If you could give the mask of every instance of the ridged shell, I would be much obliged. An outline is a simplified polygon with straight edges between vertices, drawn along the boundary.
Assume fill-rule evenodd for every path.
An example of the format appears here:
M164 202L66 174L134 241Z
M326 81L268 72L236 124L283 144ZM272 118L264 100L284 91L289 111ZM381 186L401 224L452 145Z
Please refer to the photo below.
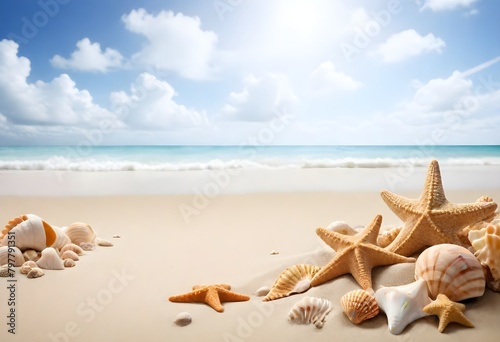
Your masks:
M388 246L395 239L399 233L401 231L402 227L395 227L393 228L385 231L379 234L377 238L377 245L380 247L384 248Z
M64 266L63 261L55 249L51 247L49 247L43 250L40 258L37 262L37 264L40 268L54 270L60 270L64 269Z
M62 254L66 251L71 251L75 252L78 256L81 256L85 254L83 249L79 246L75 244L71 243L68 244L64 246L60 249L60 253Z
M21 267L20 269L20 273L23 274L28 274L31 270L33 268L38 267L36 263L33 261L26 261Z
M379 312L379 307L375 299L375 297L364 290L355 290L349 292L342 296L340 301L342 309L347 316L353 323L358 324L368 319L375 317Z
M330 312L332 308L329 300L323 298L311 297L306 297L294 304L291 309L288 316L290 321L299 324L308 324L312 323L318 328L322 328L327 316Z
M81 243L92 242L96 239L96 235L92 227L88 224L80 222L76 222L64 228L64 231L69 238L70 238L71 242L77 245L81 245Z
M482 296L485 290L485 278L482 267L479 261L470 251L463 247L452 244L440 244L428 248L421 253L416 262L415 267L415 278L424 280L427 285L429 296L435 300L438 294L444 294L451 300L456 302L471 298Z
M17 267L21 266L24 262L24 258L22 253L20 249L16 247L13 247L4 246L0 247L0 266L5 264L12 263L14 267Z
M478 258L482 265L487 267L491 273L493 281L500 280L500 220L493 220L487 227L477 231L473 231L469 232L469 239L473 247L476 251L475 256Z
M288 268L283 272L280 275L267 295L263 299L263 301L269 301L288 296L294 293L301 293L309 289L311 280L315 274L319 271L319 267L313 265L303 264L299 264Z
M78 255L73 251L69 250L64 251L66 252L61 253L61 259L65 260L66 259L71 259L75 261L78 261L79 259Z
M176 324L179 326L184 326L188 325L192 322L192 318L190 314L187 312L181 312L175 317L174 322Z
M57 233L52 226L37 216L32 214L28 214L15 218L8 222L0 235L1 244L7 247L9 239L9 232L15 236L15 246L22 250L32 249L40 251L47 247L49 247L53 245L58 237Z
M44 271L41 268L35 267L30 270L30 271L27 275L27 277L31 279L34 278L39 278L45 275Z
M68 258L66 259L64 259L63 263L64 267L69 268L76 266L76 264L75 260Z

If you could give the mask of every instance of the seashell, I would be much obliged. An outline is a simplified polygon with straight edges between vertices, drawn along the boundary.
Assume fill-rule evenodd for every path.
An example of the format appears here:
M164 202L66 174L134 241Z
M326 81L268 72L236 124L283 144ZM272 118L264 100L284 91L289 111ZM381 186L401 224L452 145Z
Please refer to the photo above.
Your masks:
M379 308L378 304L373 295L364 290L355 290L349 292L342 296L340 300L341 306L344 312L347 316L353 323L358 324L368 319L375 317L379 312Z
M470 239L468 237L469 232L479 230L487 227L489 223L495 219L500 219L500 212L496 212L490 216L478 222L469 225L465 227L457 233L461 243L465 247L470 247L471 245ZM494 202L493 199L488 196L482 196L476 200L476 203L483 202Z
M399 233L401 231L402 227L395 227L393 228L385 231L379 234L377 238L377 245L382 248L384 248L388 246L395 239Z
M66 235L63 229L55 226L52 226L52 227L56 233L56 239L54 243L50 246L58 250L60 249L64 246L71 243L71 242L70 238Z
M30 249L23 252L23 256L26 262L27 261L37 261L39 258L41 254L37 251L32 249Z
M280 275L272 287L269 293L263 299L263 301L269 301L288 296L295 293L301 293L309 289L311 285L310 283L313 276L321 269L318 267L313 265L303 264L299 264L288 268L283 272Z
M419 280L406 285L390 287L383 287L377 290L374 295L380 309L386 313L390 333L397 335L401 333L407 325L414 321L427 315L422 309L432 301L428 296L425 280Z
M495 292L500 292L500 279L494 279L489 268L488 267L483 265L483 270L485 274L486 284L487 287L491 290Z
M265 286L263 286L256 290L255 295L258 296L265 296L269 293L271 289L269 287Z
M34 278L39 278L45 275L44 271L40 268L39 267L35 267L30 270L30 271L27 275L27 277L31 279Z
M22 250L33 249L39 251L43 250L44 248L52 246L58 237L57 233L52 226L37 216L32 214L28 214L15 218L7 223L7 224L0 234L0 240L2 245L7 246L9 237L10 236L15 235L15 246Z
M43 249L40 259L37 262L37 264L40 268L54 270L60 270L64 269L64 266L63 261L60 257L58 253L54 248L50 247Z
M4 266L0 266L0 277L11 277L16 272L11 268L10 268L6 265L2 265Z
M36 263L37 262L31 261L27 261L21 266L20 270L21 274L28 274L31 270L32 268L37 267L38 267Z
M305 297L293 305L290 311L288 316L290 321L299 324L308 324L312 323L318 328L322 328L327 316L330 312L332 308L329 300L323 298L311 297Z
M111 242L104 239L98 238L97 239L96 237L95 242L98 246L105 247L110 247L114 245Z
M190 314L187 312L180 312L176 317L175 316L174 323L180 326L184 326L188 325L192 322L192 318Z
M355 229L349 226L346 222L342 221L333 221L327 226L327 230L336 232L340 234L349 235L354 235L358 233Z
M75 244L71 243L64 246L60 249L60 253L62 254L67 251L69 250L74 252L79 256L81 256L85 254L83 249L79 246Z
M452 301L458 302L470 298L478 297L483 295L485 290L485 278L482 267L479 261L470 251L463 247L452 244L440 244L425 249L418 258L415 265L415 278L424 280L426 282L429 294L432 299L436 299L438 294L445 294Z
M0 265L9 264L10 262L12 267L16 267L21 266L24 262L24 258L22 253L20 249L16 247L2 246L0 248Z
M69 250L67 250L61 254L61 259L63 260L67 259L71 259L75 261L78 261L79 259L78 255L73 251Z
M94 250L95 246L92 242L83 242L79 244L81 245L80 246L82 250L86 251L90 251Z
M71 259L72 258L66 258L68 259L64 259L63 262L64 267L68 268L76 266L76 264L75 260Z
M491 275L490 283L492 281L500 280L500 220L496 219L491 222L487 227L477 231L473 231L469 232L469 239L471 242L472 246L476 251L474 255L477 257L483 266L487 267Z
M85 223L80 222L76 222L64 228L64 231L71 241L73 243L81 246L81 243L85 243L92 242L96 239L96 235L94 231L90 225Z

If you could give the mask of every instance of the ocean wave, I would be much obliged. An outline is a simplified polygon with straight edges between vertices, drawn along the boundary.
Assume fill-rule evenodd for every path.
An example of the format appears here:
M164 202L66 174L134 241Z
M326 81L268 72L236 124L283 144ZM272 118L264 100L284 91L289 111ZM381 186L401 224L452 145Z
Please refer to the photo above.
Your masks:
M57 171L161 171L221 170L226 169L293 169L334 168L390 168L411 166L416 167L426 167L432 158L413 159L381 158L341 158L337 159L327 158L292 160L262 160L258 161L243 159L234 159L228 160L214 159L207 162L179 162L173 163L157 162L119 161L107 160L85 159L76 160L63 157L54 157L42 160L0 160L0 170L25 170L40 171L44 170ZM459 166L500 166L500 157L490 158L449 158L440 160L440 165Z

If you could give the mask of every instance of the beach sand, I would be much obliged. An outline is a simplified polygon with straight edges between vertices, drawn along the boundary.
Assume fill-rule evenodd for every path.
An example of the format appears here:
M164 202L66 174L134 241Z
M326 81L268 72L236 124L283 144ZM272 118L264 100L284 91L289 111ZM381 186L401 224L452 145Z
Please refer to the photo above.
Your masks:
M466 301L466 316L476 325L473 329L451 323L442 335L437 331L438 317L430 316L413 322L398 337L388 333L386 316L382 313L358 326L351 323L341 310L339 300L346 292L360 288L351 276L346 275L301 294L265 303L253 293L262 286L271 286L284 269L298 263L325 265L335 253L315 234L316 227L325 227L332 221L342 220L354 227L366 226L377 214L383 215L383 228L398 226L400 222L381 199L377 189L387 188L380 170L355 170L367 175L373 172L372 182L362 179L369 187L347 186L350 181L349 170L324 171L338 175L331 181L339 187L325 187L325 191L308 191L291 187L277 190L268 187L269 177L284 177L279 172L262 179L262 184L247 183L246 191L226 191L205 200L195 193L143 193L140 186L149 182L132 173L125 175L129 180L93 173L78 173L65 175L76 184L40 181L49 177L46 173L0 173L0 223L25 213L37 214L53 225L64 226L76 221L91 223L99 237L113 241L114 247L98 247L80 258L76 267L59 271L46 271L44 278L28 279L17 271L15 297L16 302L15 335L8 334L8 294L6 278L0 278L0 337L1 341L302 341L347 341L352 339L378 341L496 341L500 333L500 294L486 290L484 297ZM218 313L205 304L173 303L168 301L169 296L188 292L194 284L231 283L233 291L249 295L249 302L224 303L224 313ZM460 170L442 171L447 199L457 203L473 202L483 194L500 200L500 188L491 177L495 170L486 168L480 186L475 188L465 184L475 180L460 177ZM305 296L323 297L332 301L333 308L322 330L310 325L293 325L286 319L291 306ZM373 269L373 287L401 285L413 281L414 264L400 264ZM399 194L414 198L419 196L425 173L423 168L410 177ZM318 180L309 173L294 172L289 184L304 184L304 178L326 183L328 179ZM175 316L184 311L190 312L193 322L181 328L173 323ZM106 176L123 186L109 185L113 190L106 194L100 194ZM21 178L29 179L33 188L14 193L12 189L22 188ZM447 188L447 178L457 180L453 187ZM55 190L43 197L41 189L51 188ZM186 207L195 208L186 215ZM169 182L171 176L165 176L164 182Z

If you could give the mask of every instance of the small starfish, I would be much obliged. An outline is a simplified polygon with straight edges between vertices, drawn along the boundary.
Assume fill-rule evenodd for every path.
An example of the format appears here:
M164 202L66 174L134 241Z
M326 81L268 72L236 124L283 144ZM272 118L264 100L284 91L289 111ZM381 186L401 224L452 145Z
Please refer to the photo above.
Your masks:
M404 223L402 230L387 248L389 251L406 256L411 255L426 247L444 243L460 244L458 233L466 226L482 220L495 212L497 204L493 202L479 202L468 204L457 204L449 203L445 196L438 162L434 159L429 166L423 190L419 199L409 199L392 193L386 190L381 191L382 198L389 207Z
M406 262L414 262L415 258L407 258L384 249L376 245L376 241L380 228L383 216L377 215L368 226L363 229L363 231L355 235L350 236L327 230L319 227L316 231L320 238L336 251L335 257L314 276L311 281L311 286L317 286L337 277L349 273L351 274L362 288L366 290L372 290L371 271L374 267Z
M230 302L247 301L251 298L245 295L229 291L232 286L225 284L216 284L214 285L197 285L193 286L192 291L187 293L169 297L169 300L173 302L180 302L191 303L189 302L205 303L218 312L223 312L224 309L220 302Z
M465 311L465 306L464 304L451 301L447 296L443 294L439 294L436 300L432 302L423 308L423 311L429 315L437 315L439 318L439 323L438 330L441 334L448 324L454 322L464 325L464 326L473 328L474 326L472 322L467 319L463 312Z

